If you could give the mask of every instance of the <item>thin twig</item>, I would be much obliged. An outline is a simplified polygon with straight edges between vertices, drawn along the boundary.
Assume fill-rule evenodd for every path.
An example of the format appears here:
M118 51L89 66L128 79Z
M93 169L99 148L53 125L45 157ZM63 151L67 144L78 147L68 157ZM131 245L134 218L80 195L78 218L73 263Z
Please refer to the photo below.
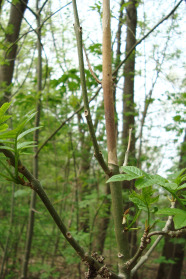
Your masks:
M25 166L24 167L19 159L18 162L18 171L29 181L21 184L27 186L34 190L39 196L46 208L49 213L63 235L68 242L82 260L84 262L91 268L93 269L98 273L100 273L104 267L105 266L101 263L100 263L94 258L88 255L75 239L73 237L61 219L59 215L52 204L42 186L39 180L35 178ZM15 168L15 158L14 154L10 151L2 148L4 145L0 143L0 153L3 153L8 160L10 165L14 166ZM111 271L107 269L109 273L109 278L112 279L123 279L114 273ZM24 182L23 178L21 182Z
M137 41L131 49L126 55L125 59L122 61L120 63L113 72L113 76L117 73L120 68L126 61L135 49L137 45L138 45L145 39L158 27L166 20L172 15L179 6L183 0L180 0L176 6L171 10L171 12L162 19L146 34L139 40Z
M163 235L159 235L158 237L146 253L147 254L143 255L139 261L131 271L131 275L135 274L140 267L149 259L149 257L156 247L160 241L163 237ZM171 225L173 218L172 216L169 216L164 228L163 228L162 232L163 231L167 232L171 226ZM171 202L171 208L175 208L175 202ZM137 261L137 260L140 257L136 258L135 262L138 262Z
M70 116L62 122L58 128L47 138L39 148L36 154L34 155L37 156L38 156L38 155L45 145L56 135L61 128L71 120L74 116L75 115L79 112L85 107L83 106L82 106L78 109ZM99 87L95 94L89 101L89 104L92 100L96 99L95 98L98 94L101 89L101 87Z
M36 17L37 17L37 15L28 5L27 6L23 0L19 0L22 2L20 3L23 3L30 12ZM7 0L9 3L11 2Z
M6 53L6 55L8 51L16 44L25 36L29 33L34 31L37 35L36 30L32 29L33 30L30 30L21 35L16 41L13 42L15 43L13 43L7 48Z
M97 83L100 84L103 82L99 80L95 74L93 70L89 61L89 59L85 48L83 44L83 48L87 62L90 72L95 80L96 80Z
M148 95L145 96L144 107L144 109L142 113L142 117L140 125L141 126L140 129L139 140L140 138L139 149L137 163L137 165L140 169L140 159L142 151L142 140L143 130L147 114L149 107L151 103L152 98L153 90L159 77L160 73L165 57L166 50L168 46L168 43L171 37L171 36L170 32L166 41L165 46L163 50L162 55L163 56L161 62L158 61L155 63L159 64L158 67L156 74L155 80L152 83L151 88L148 94ZM173 27L173 21L174 19L172 17L171 30Z
M82 92L84 103L84 112L91 138L94 147L95 155L95 156L99 163L101 167L107 175L111 176L111 172L108 167L103 157L102 152L100 152L93 124L92 119L90 112L89 104L88 100L86 84L84 66L83 52L82 35L82 27L80 26L79 19L76 2L77 1L73 0L72 2L73 4L74 18L75 22L74 25L75 35L76 33L77 46L79 62L80 77L81 83Z
M60 11L64 8L71 4L72 2L72 1L68 3L64 6L60 8L51 14L44 20L43 21L40 28L42 28L45 22L48 20L54 15Z
M32 66L35 54L35 48L33 54L29 68L25 77L22 83L16 91L12 94L11 98L12 98L17 94L24 84L25 83L28 76L31 70L31 66Z
M41 13L41 12L48 1L49 0L45 0L45 1L39 10L39 13Z
M186 235L186 227L181 228L176 230L168 231L155 231L148 234L148 238L150 238L155 235L157 235L168 236L172 238L179 237L185 237Z
M129 131L129 136L127 149L125 155L123 166L127 166L128 162L129 150L130 150L131 140L132 132L132 128L130 128Z

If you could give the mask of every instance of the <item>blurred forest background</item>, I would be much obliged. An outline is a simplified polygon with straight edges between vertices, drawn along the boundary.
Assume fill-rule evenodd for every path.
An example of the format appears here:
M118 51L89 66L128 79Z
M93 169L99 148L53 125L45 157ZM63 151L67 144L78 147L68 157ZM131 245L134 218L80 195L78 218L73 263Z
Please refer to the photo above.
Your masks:
M83 100L81 89L72 5L71 1L31 0L0 0L0 105L6 102L12 102L9 112L13 115L9 124L13 129L20 123L26 113L33 109L38 112L35 120L27 125L27 129L37 126L43 126L38 130L34 131L34 140L38 146L23 152L21 159L25 164L41 182L62 219L74 236L88 252L96 251L106 257L107 263L117 270L116 247L112 214L110 190L105 175L96 160L83 110ZM186 136L185 132L186 108L185 20L186 8L185 1L135 0L137 1L112 0L111 5L112 49L113 91L115 103L115 121L117 128L117 145L119 166L123 164L129 136L129 128L132 128L132 134L128 165L133 165L153 174L157 173L166 177L186 166ZM0 278L41 278L84 278L85 267L65 240L34 192L20 185L15 185L1 178L0 185ZM92 118L99 146L104 158L107 160L107 155L103 96L100 82L102 78L102 0L76 0L83 33L84 55L86 82ZM133 278L138 279L182 279L186 277L184 257L184 249L185 239L172 239L164 238L158 245L145 264ZM130 235L130 253L134 255L135 248L141 237L141 233L136 231ZM123 197L125 201L125 210L130 207L129 195L130 187L123 185ZM159 206L169 203L167 194L160 190ZM146 218L142 213L137 226L144 228ZM153 27L171 12L179 4L175 11L156 28ZM137 42L136 48L125 62L125 57ZM157 229L162 229L165 224L161 221L156 224ZM32 141L33 135L28 133L25 140ZM0 172L4 171L0 164Z

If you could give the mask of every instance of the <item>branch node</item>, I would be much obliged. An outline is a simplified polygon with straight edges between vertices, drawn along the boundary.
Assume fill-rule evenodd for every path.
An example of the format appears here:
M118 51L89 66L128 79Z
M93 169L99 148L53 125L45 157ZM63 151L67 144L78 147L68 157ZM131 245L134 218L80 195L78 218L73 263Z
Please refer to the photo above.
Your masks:
M86 118L88 115L88 110L86 110L84 112Z
M72 236L70 232L67 232L66 234L67 238L70 238L68 239L72 238Z
M123 254L119 252L118 254L118 258L123 258L124 255Z
M22 165L18 166L19 173L20 171L22 173L25 169L26 168Z
M96 252L94 252L90 255L100 263L103 263L105 258L101 255L97 255L99 254Z
M111 278L112 273L110 272L106 265L103 266L98 270L98 274L103 278L109 278L107 279Z

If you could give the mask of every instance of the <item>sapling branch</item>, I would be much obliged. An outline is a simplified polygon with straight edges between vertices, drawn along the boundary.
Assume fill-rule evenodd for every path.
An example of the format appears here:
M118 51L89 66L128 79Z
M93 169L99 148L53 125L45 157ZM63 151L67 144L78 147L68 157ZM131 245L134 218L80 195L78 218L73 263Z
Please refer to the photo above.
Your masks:
M18 172L22 174L22 175L29 181L24 183L25 186L27 186L34 190L39 196L45 206L56 224L63 235L68 242L74 249L78 255L79 255L83 262L91 268L95 269L97 273L102 271L103 265L103 264L87 254L84 250L73 237L64 224L61 219L54 207L43 188L41 185L40 181L35 178L25 166L21 163L20 159L18 159ZM0 143L1 148L0 151L2 153L7 157L11 165L15 168L15 158L14 154L10 151L6 149L3 149L3 145L4 144ZM110 275L110 279L123 279L114 273L111 271L107 269ZM20 185L21 183L23 186L23 184L20 180Z
M87 62L90 72L95 80L96 80L97 83L100 84L102 83L97 77L93 71L93 70L90 63L86 50L83 44L83 48Z
M166 231L155 231L148 234L148 235L149 240L152 236L157 235L167 236L172 238L179 237L186 237L186 227L181 228L176 230L168 231L170 230Z
M132 132L132 128L130 128L129 131L129 136L127 149L125 155L123 166L127 166L128 162L129 150L130 150L131 140Z
M133 257L134 258L130 259L127 263L126 261L126 264L129 270L130 270L136 265L137 261L141 256L144 250L150 242L150 239L148 237L148 230L149 229L145 230L143 235L141 239L140 245L136 253Z
M107 175L111 176L111 172L108 167L103 157L101 152L100 152L95 133L91 115L90 112L89 104L88 100L86 84L84 68L83 52L82 35L82 27L80 26L79 19L76 2L77 1L73 0L72 3L73 3L74 19L75 21L74 25L75 35L76 33L77 46L79 62L80 77L84 104L84 109L85 115L87 122L91 138L94 148L95 152L95 156L99 163L102 168Z
M146 253L146 254L142 256L138 262L136 261L140 258L139 257L137 258L136 256L135 263L137 264L135 264L133 269L131 271L131 275L134 275L137 271L149 258L151 254L154 250L162 238L164 236L160 235L158 237ZM168 231L171 226L171 225L173 218L172 216L169 216L165 225L165 226L162 231ZM174 208L175 206L175 202L172 202L171 204L171 208ZM139 256L141 256L140 254Z

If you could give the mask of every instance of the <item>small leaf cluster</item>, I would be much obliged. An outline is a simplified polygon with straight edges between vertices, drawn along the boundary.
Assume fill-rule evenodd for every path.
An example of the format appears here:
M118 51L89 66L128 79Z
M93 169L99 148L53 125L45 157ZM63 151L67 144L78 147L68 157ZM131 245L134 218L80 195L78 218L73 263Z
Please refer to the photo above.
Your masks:
M9 176L0 173L0 175L7 179L9 181L13 181L16 183L20 183L20 182L18 178L18 164L19 158L21 154L27 154L23 151L28 148L32 148L36 145L34 141L23 141L23 137L24 137L30 133L40 128L41 127L34 127L27 130L23 131L27 123L35 116L36 112L31 111L27 113L24 117L22 121L15 129L10 129L9 131L9 127L7 123L4 123L12 116L10 115L5 115L11 104L12 103L4 103L0 109L0 149L12 151L15 156L15 175L14 173L13 175L8 166L1 161L1 163L6 170L8 172Z
M122 166L121 169L122 173L117 175L112 176L106 183L112 182L128 180L127 181L135 180L135 186L139 192L132 191L132 192L129 198L138 208L139 210L143 210L148 212L148 221L147 219L148 227L150 224L150 212L167 215L174 216L174 223L176 229L186 226L186 209L185 205L186 203L186 199L182 192L182 190L186 188L186 168L180 171L169 180L157 174L151 174L147 173L136 167L132 166ZM160 209L156 206L152 206L153 204L158 202L159 196L159 191L158 187L160 187L167 191L173 197L170 201L178 203L180 208L166 208ZM158 186L154 188L153 186Z

